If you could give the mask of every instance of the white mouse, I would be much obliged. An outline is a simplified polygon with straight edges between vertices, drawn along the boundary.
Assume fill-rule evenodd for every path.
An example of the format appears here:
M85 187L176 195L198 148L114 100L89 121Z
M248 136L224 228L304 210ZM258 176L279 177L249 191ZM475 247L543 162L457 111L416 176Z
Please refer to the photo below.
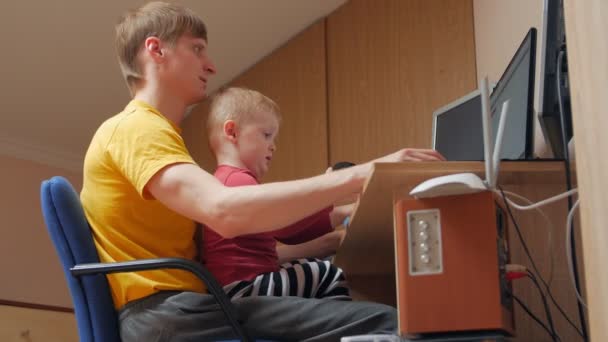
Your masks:
M488 190L486 184L476 175L472 173L461 173L433 178L425 181L416 186L410 193L410 195L419 198L424 198L444 196L454 195L469 194Z

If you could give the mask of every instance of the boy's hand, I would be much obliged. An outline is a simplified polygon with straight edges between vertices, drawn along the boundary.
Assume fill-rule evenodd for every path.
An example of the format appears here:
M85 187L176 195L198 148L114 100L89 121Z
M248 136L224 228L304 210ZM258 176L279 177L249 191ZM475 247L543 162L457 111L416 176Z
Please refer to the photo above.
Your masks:
M313 240L297 245L289 245L277 244L278 263L279 265L292 260L302 258L318 258L322 259L335 254L337 249L339 248L345 236L346 231L342 229L343 230L337 230L326 234Z
M343 205L339 206L335 206L334 208L330 214L330 219L332 227L336 227L342 224L347 216L351 216L354 210L355 205L354 203L352 204Z

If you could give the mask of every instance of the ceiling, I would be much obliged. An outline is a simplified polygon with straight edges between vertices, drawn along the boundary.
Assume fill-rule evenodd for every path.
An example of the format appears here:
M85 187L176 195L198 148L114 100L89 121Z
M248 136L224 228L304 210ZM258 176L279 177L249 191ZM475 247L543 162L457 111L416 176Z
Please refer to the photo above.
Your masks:
M130 98L114 55L113 36L114 25L123 11L143 4L142 0L103 1L99 0L22 0L18 1L3 1L0 5L0 41L3 47L0 60L0 154L31 160L76 171L81 171L83 157L92 135L102 121L121 110ZM347 0L184 0L179 2L194 10L202 17L208 28L210 54L219 72L209 83L210 92L227 83L317 20L326 16Z

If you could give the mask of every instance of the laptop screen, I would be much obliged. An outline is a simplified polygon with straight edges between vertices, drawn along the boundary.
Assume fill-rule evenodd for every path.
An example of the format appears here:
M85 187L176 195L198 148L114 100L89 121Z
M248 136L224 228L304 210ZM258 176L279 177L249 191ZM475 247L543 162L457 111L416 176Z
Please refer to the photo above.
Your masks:
M442 154L448 161L479 161L484 159L481 97L479 91L475 91L439 109L434 112L433 131L433 148Z

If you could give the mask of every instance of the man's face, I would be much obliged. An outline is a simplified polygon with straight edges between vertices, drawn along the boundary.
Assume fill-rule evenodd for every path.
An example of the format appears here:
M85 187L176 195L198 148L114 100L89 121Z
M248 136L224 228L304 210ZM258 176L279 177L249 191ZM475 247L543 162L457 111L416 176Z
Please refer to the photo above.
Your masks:
M166 62L163 66L163 72L162 81L164 85L173 95L183 99L187 105L191 105L201 102L205 97L209 78L216 73L215 66L207 54L207 43L205 39L193 37L187 34L179 38L173 47L166 50Z
M275 140L278 134L279 128L279 122L276 116L272 113L257 113L255 121L246 123L241 126L237 136L237 146L239 157L246 168L255 174L258 180L262 178L269 168L273 155L276 150Z

